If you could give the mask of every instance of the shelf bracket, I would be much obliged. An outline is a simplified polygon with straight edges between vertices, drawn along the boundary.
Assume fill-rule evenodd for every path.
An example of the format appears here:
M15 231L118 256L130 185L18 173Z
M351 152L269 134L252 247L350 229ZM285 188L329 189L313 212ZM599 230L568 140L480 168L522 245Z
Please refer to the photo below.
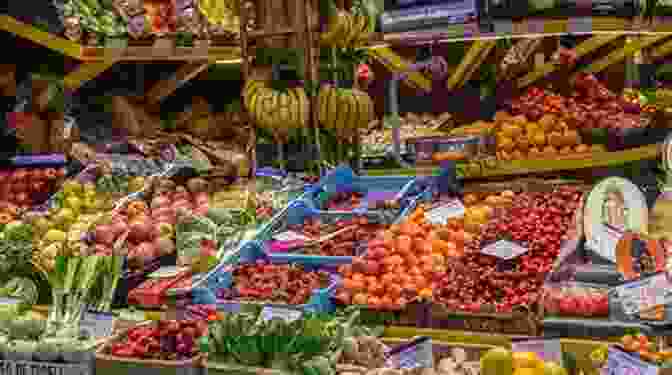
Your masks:
M368 50L371 56L373 57L394 73L404 73L408 72L405 81L411 84L415 88L419 88L427 92L431 91L432 87L432 82L421 73L414 71L410 71L410 65L388 47L380 47L378 48L372 48Z
M48 33L28 24L21 22L10 16L4 15L0 15L0 29L29 40L35 43L73 58L76 59L81 59L82 51L81 45L59 36Z
M171 78L159 81L145 94L145 101L150 104L157 104L164 98L170 95L187 82L194 78L203 71L209 67L209 63L201 61L202 62L192 62L183 64L173 75Z
M669 37L668 35L656 35L652 36L644 36L639 39L628 44L624 47L612 52L606 56L592 63L583 71L590 73L598 73L610 66L623 60L637 52Z
M480 41L476 40L471 46L465 57L464 57L459 65L447 82L447 86L449 90L457 89L470 80L472 76L483 62L495 46L497 41Z

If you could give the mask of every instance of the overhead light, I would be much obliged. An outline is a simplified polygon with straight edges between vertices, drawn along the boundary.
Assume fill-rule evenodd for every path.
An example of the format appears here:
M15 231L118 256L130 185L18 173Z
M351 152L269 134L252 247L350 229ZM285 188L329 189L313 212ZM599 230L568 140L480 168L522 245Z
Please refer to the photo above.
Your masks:
M222 60L217 60L216 63L217 64L229 65L240 64L242 63L242 59L240 58L236 59Z

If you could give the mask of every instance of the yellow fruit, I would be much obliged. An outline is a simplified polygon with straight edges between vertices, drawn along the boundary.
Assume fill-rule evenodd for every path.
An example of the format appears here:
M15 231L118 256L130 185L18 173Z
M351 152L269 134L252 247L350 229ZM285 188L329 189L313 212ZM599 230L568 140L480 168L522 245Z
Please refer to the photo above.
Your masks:
M557 121L554 115L549 114L545 114L539 121L539 124L543 130L544 132L548 133L552 131Z
M550 362L550 361L544 363L544 375L568 375L568 373L566 369L557 363L555 362Z
M63 191L64 195L81 195L81 194L83 190L83 186L79 182L72 180L67 180L63 185Z
M525 155L520 151L518 150L514 150L511 155L513 161L514 160L521 160L525 159Z
M527 134L534 135L538 133L539 133L543 134L543 130L538 124L534 123L529 123L525 126L526 132Z
M512 354L509 350L502 348L494 348L485 353L480 359L481 371L481 375L511 375L514 373L513 360ZM531 375L538 375L536 374L528 374ZM520 374L523 375L529 375L527 374Z
M533 133L533 135L531 139L531 143L538 147L542 147L542 146L546 145L546 137L544 133L542 132L536 132L538 133Z
M547 146L543 148L542 155L547 156L552 156L557 154L558 153L557 149L552 146Z
M515 372L514 370L513 375L544 375L544 372L543 367L533 368L535 367L520 367L522 368L515 367Z
M45 235L43 239L45 242L49 243L62 242L66 241L67 237L66 233L62 231L54 229L50 229Z
M518 116L514 116L511 120L515 123L518 124L523 125L527 123L527 119L526 116L522 115L516 115Z
M565 146L573 146L579 144L581 140L579 135L577 131L573 130L567 130L563 135L563 142Z
M576 153L586 153L590 152L590 147L584 144L578 144L575 149Z
M533 352L514 352L512 355L514 368L518 369L525 368L530 368L537 369L542 367L543 362L537 354Z
M509 123L502 125L502 132L506 137L514 139L519 136L523 134L523 131L521 127L517 125Z
M595 144L590 146L590 151L594 153L597 152L605 152L607 151L605 146L601 144Z
M528 156L529 159L537 159L541 157L542 155L541 151L536 147L532 147L529 151Z
M520 138L516 140L517 144L517 148L523 152L527 152L530 148L531 145L528 139L524 137L520 137Z
M563 137L561 133L559 132L551 132L548 136L548 143L553 146L557 148L560 148L565 146Z
M573 151L571 147L567 146L565 146L559 150L559 154L564 155L568 155L572 153Z
M508 152L512 152L515 147L515 146L512 139L508 138L505 138L501 140L501 141L498 145L498 149Z

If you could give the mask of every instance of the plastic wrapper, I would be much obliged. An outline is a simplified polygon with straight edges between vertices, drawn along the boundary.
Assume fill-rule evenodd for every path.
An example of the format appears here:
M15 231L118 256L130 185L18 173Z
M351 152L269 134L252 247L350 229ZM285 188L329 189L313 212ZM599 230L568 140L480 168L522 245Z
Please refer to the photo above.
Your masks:
M606 318L609 316L609 303L608 288L601 286L583 283L569 282L553 284L549 283L544 286L544 304L546 316L597 318L599 317Z

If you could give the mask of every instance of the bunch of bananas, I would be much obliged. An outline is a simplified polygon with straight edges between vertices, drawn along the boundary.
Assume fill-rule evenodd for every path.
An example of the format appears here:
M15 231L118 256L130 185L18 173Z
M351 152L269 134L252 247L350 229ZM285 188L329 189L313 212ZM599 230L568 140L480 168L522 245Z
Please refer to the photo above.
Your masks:
M323 46L348 48L349 47L358 47L366 44L375 30L378 12L376 7L372 0L355 0L353 6L349 12L345 10L337 9L333 3L329 2L331 10L326 32L322 33L320 37L320 41Z
M344 89L326 85L321 87L318 98L319 114L319 122L328 129L334 130L340 139L348 139L355 135L358 129L367 126L375 117L373 102L367 93L356 89Z
M293 88L286 91L281 91L275 90L267 86L266 82L250 79L245 85L243 89L243 104L250 115L257 125L271 132L277 137L282 139L286 139L291 131L306 126L308 121L310 108L307 96L303 88Z

